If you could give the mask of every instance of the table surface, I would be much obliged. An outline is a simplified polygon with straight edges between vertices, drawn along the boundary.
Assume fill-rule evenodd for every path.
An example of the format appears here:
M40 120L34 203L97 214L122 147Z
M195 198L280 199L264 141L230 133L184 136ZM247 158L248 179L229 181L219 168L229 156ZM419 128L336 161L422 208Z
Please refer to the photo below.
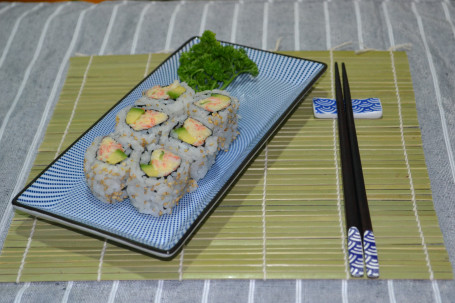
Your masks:
M424 150L433 196L434 205L451 263L455 265L455 209L452 202L455 192L455 135L453 131L455 118L455 59L455 6L453 1L430 0L412 1L407 0L393 1L297 1L283 0L269 1L183 1L143 2L139 1L105 2L96 5L84 2L39 3L0 3L0 172L0 247L4 242L13 214L10 201L25 184L35 156L61 91L71 56L85 55L132 54L172 51L192 36L199 35L205 28L216 32L218 39L269 50L406 50L409 59ZM0 302L123 301L188 302L314 302L359 302L371 297L376 302L451 302L455 296L455 284L453 280L345 280L230 280L75 282L0 283Z

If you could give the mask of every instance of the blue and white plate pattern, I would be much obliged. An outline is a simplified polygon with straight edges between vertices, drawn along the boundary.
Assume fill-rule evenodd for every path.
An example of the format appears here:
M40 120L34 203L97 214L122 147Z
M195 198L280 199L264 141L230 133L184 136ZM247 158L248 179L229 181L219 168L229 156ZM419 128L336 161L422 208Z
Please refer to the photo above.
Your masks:
M128 200L114 204L106 204L94 198L85 182L83 170L84 153L95 137L111 133L114 129L116 113L123 108L132 104L141 97L143 91L157 84L166 85L178 79L177 70L181 53L187 50L200 40L197 36L187 42L131 91L74 143L41 174L33 181L12 201L16 209L98 235L161 257L169 257L173 256L208 214L264 142L298 103L314 82L326 70L326 64L245 47L249 57L257 63L260 73L256 78L241 76L228 87L227 91L240 100L239 135L230 147L228 152L220 152L214 165L200 182L197 190L184 196L170 215L164 215L159 218L137 212Z
M365 99L352 99L352 103L353 113L355 118L359 118L372 119L381 118L383 113L382 108L381 101L377 98L369 98ZM327 98L313 98L313 110L315 118L337 118L337 111L336 100Z

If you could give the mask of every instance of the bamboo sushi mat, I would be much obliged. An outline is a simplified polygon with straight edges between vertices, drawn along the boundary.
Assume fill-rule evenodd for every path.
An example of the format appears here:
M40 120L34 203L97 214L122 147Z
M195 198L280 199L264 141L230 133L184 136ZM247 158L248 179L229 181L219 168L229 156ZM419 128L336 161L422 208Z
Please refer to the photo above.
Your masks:
M356 121L368 196L378 249L382 279L453 279L451 267L433 206L430 184L425 163L408 60L404 52L372 52L359 55L349 51L315 51L311 52L288 52L294 55L326 62L329 68L292 116L262 151L228 194L179 255L170 261L163 261L81 232L18 212L14 216L0 259L0 281L30 281L179 279L348 279L346 257L344 217L336 124L336 120L314 119L312 112L312 97L333 97L332 66L334 61L347 63L353 98L379 97L383 105L383 119ZM30 175L29 182L96 120L165 58L166 54L78 57L71 59L67 78Z

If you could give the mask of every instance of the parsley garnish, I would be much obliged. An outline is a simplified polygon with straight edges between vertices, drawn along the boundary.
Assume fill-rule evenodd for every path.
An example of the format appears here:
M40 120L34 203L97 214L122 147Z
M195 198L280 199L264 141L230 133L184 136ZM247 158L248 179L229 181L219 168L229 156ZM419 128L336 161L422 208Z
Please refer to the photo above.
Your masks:
M224 46L218 41L217 41L213 32L206 30L203 34L199 43L192 46L189 51L182 54L180 58L180 66L178 69L178 74L181 80L197 91L210 90L218 88L224 90L235 78L241 74L246 73L256 76L258 75L258 67L247 55L246 51L242 48L236 49L231 45Z

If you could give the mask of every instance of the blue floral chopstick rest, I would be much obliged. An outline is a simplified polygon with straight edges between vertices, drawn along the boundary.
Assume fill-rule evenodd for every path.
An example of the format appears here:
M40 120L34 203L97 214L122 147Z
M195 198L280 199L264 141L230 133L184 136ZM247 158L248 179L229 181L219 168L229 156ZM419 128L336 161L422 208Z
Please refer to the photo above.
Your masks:
M368 98L366 99L352 99L352 103L354 118L358 118L373 119L381 118L383 113L382 108L381 101L377 98ZM315 118L337 118L337 113L336 100L327 98L313 98L313 110Z

